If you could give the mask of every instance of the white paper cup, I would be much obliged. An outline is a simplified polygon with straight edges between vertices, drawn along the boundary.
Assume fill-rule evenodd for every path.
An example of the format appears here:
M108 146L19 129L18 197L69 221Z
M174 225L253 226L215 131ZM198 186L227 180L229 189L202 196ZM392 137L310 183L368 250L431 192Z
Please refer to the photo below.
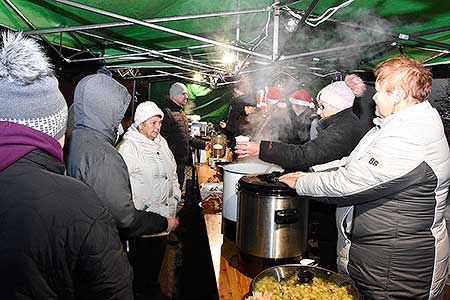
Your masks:
M235 138L236 142L248 142L250 141L250 137L249 136L245 136L239 135L241 136L236 136Z

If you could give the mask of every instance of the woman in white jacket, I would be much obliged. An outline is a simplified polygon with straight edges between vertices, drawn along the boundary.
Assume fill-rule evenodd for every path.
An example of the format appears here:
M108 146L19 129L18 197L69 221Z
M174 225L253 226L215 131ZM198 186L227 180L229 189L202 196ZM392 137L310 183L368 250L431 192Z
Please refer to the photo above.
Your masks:
M177 168L174 157L165 139L160 134L161 124L164 114L155 103L148 101L139 104L136 110L133 123L128 129L118 147L118 151L122 156L127 166L130 178L133 201L136 209L150 211L165 216L175 228L178 224L178 217L176 217L176 210L181 194L176 172ZM142 293L144 297L157 295L160 291L158 281L158 276L164 253L166 236L154 236L150 238L146 237L135 238L131 246L134 259L135 284L136 298Z
M125 161L128 168L131 184L133 199L136 209L150 211L154 212L166 217L172 217L175 215L178 202L181 196L180 188L177 180L175 159L165 139L160 134L161 124L164 114L155 103L149 101L139 104L136 110L134 122L128 129L118 147L119 152Z
M339 232L338 255L339 271L350 275L366 300L383 300L412 299L418 300L442 299L446 276L449 247L444 211L450 182L450 153L440 116L427 100L432 85L432 73L419 62L404 56L398 56L379 64L375 70L376 80L374 100L376 105L375 127L366 134L349 156L337 161L314 167L314 173L293 173L282 176L280 180L295 188L298 194L313 197L317 200L338 205L337 222Z

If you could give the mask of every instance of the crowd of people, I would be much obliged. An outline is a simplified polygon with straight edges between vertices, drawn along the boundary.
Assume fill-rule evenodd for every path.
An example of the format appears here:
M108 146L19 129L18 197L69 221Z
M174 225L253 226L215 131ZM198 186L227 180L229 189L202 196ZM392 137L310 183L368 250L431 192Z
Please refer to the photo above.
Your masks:
M184 108L188 99L188 88L178 81L170 86L166 103L161 107L150 101L140 103L132 117L133 121L121 138L122 122L131 99L126 87L104 72L86 76L76 86L69 121L67 105L47 57L37 42L18 33L3 32L0 45L0 179L1 200L0 269L5 275L0 282L4 299L132 299L141 295L151 297L158 293L158 274L168 236L174 235L179 224L178 210L183 199L182 190L185 180L185 168L192 163L191 149L210 149L209 143L190 135L188 121ZM431 87L431 72L417 61L399 55L380 64L375 68L376 82L374 127L367 131L353 108L366 89L364 81L353 73L326 86L313 98L305 87L287 91L277 85L267 86L264 92L265 102L261 105L252 91L250 82L244 80L235 86L227 120L217 125L228 135L237 158L255 157L282 166L287 172L280 179L304 198L313 198L311 217L319 219L330 235L322 234L318 243L332 243L333 254L323 255L323 262L337 260L338 271L349 276L367 299L441 299L448 269L449 244L444 214L450 181L450 152L439 115L427 100ZM132 238L134 251L149 259L131 267L123 244ZM250 135L251 141L233 142L237 135Z

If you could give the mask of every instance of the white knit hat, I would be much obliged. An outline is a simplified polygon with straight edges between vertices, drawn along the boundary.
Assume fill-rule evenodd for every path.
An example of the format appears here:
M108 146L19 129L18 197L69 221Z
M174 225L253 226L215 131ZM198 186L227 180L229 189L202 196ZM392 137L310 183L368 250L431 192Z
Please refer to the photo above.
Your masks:
M323 88L318 94L316 98L319 103L319 101L327 103L336 108L343 110L352 107L355 97L360 97L364 92L366 87L362 79L358 76L354 74L346 76L344 81L338 81L330 84Z
M140 103L137 107L136 110L134 117L134 121L133 125L136 127L150 118L154 116L158 115L162 118L164 117L164 113L163 112L155 103L150 101Z
M0 48L0 121L9 121L30 127L58 139L65 134L68 110L66 102L62 94L58 88L58 81L53 75L52 67L49 62L43 50L34 39L24 37L21 33L5 32L1 35Z

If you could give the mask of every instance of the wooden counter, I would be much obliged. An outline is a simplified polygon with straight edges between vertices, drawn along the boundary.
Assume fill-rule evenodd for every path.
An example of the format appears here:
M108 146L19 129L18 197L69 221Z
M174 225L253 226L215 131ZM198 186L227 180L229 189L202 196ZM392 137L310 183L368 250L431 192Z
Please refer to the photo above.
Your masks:
M238 269L234 268L230 263L237 254L237 250L234 244L224 237L221 233L221 228L222 214L203 214L206 227L209 245L214 268L216 283L220 300L241 300L249 291L250 284L252 279L240 273ZM196 169L199 184L203 183L216 172L206 164L197 164ZM450 300L450 285L447 284L445 287L443 300Z
M241 300L248 292L252 278L246 276L239 272L239 270L231 266L230 261L237 258L237 250L233 243L224 238L221 232L221 228L222 214L204 214L204 218L207 232L216 279L217 287L218 287L219 299L226 300ZM196 167L199 185L204 182L215 173L207 164L197 164Z

